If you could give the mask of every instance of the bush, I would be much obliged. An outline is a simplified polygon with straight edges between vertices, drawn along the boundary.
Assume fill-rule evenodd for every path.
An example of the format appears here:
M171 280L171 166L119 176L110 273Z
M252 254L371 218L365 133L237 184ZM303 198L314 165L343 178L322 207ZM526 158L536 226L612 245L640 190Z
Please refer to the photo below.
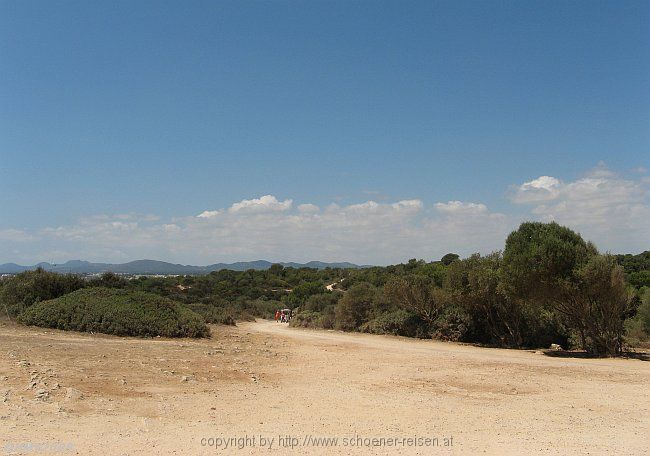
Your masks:
M276 310L284 308L284 304L276 300L269 300L257 299L252 301L247 302L245 311L240 312L240 318L237 320L244 320L244 314L248 314L250 318L254 320L254 317L258 317L268 319L270 319L274 317Z
M94 278L88 281L87 285L90 287L96 287L117 288L126 289L129 285L129 281L125 278L118 275L112 272L105 272L98 278Z
M384 293L393 304L408 311L416 314L430 325L434 324L433 323L449 304L450 298L447 292L438 286L433 278L424 276L414 275L399 277L390 280L384 287Z
M629 345L640 347L646 347L650 348L650 288L644 288L641 293L642 297L641 302L634 317L628 318L625 322L625 328L627 341Z
M324 315L319 312L305 310L294 315L289 324L290 326L294 327L317 328L324 328Z
M380 334L387 334L411 337L429 337L426 328L426 324L416 315L403 309L398 309L388 313L383 314L367 322L360 327L360 331L369 333Z
M650 288L645 288L643 291L641 302L637 310L636 318L638 318L642 323L644 331L647 335L650 335Z
M576 271L577 283L563 283L559 291L559 298L553 302L554 309L563 315L569 328L577 332L580 338L581 346L589 352L601 355L612 355L620 353L623 348L625 325L625 319L633 315L637 311L638 301L625 282L622 268L616 264L613 257L597 255L593 257L582 267Z
M650 348L650 338L644 327L643 322L638 319L629 319L625 321L626 340L628 345L634 347L646 348Z
M23 324L59 329L112 334L123 336L152 337L156 336L173 337L209 337L209 330L201 316L181 304L166 298L143 292L128 292L124 290L101 288L89 288L70 293L56 299L40 302L31 306L18 317L18 321Z
M472 318L462 308L454 306L449 306L443 313L434 323L431 337L435 339L447 341L464 341L472 326Z
M342 293L337 291L331 292L318 294L310 296L305 303L301 308L305 310L308 310L316 312L323 312L326 308L335 306L338 301L341 297Z
M219 324L235 326L236 324L235 312L233 309L222 307L217 307L209 304L201 303L192 303L187 305L188 308L194 312L202 316L206 323L213 324Z
M337 329L348 331L355 331L359 329L361 325L371 319L371 315L378 301L378 292L376 288L367 283L359 283L350 288L338 302L335 307L335 325Z
M85 283L81 278L75 275L67 275L44 271L41 267L33 271L26 271L6 280L3 286L0 290L0 302L4 308L3 310L11 317L16 317L23 311L37 302L56 298L84 287Z

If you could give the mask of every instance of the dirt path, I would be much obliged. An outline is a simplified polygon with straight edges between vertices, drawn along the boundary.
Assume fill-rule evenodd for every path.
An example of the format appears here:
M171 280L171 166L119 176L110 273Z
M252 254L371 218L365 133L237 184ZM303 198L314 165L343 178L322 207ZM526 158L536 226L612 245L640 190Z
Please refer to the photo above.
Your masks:
M295 329L275 322L260 321L232 327L215 326L210 340L148 340L59 332L0 323L0 454L33 454L53 449L62 454L258 454L270 452L260 447L260 436L272 441L273 454L645 454L650 425L650 363L636 360L557 359L526 351L500 350L402 338ZM412 446L431 437L437 439L438 446ZM314 438L337 438L336 447L332 440L315 447ZM228 449L223 438L240 438Z
M334 287L342 282L343 282L344 278L332 283L325 286L325 287L327 291L334 291Z

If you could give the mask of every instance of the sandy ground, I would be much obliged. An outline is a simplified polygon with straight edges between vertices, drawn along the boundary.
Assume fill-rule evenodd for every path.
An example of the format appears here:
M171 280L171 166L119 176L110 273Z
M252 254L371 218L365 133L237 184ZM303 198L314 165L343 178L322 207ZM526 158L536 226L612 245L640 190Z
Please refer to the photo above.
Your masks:
M638 360L553 358L534 352L481 348L456 344L369 335L295 329L273 322L260 321L232 327L214 326L211 340L135 339L27 328L0 321L0 454L252 454L589 454L644 455L650 433L650 363ZM337 438L324 443L317 447L314 438Z

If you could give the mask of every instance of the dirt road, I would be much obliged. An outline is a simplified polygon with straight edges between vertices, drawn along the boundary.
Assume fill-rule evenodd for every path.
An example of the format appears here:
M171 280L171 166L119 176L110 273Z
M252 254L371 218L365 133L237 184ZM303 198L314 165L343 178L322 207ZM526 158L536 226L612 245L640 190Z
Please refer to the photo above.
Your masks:
M402 338L294 329L275 322L260 321L232 327L214 326L211 340L134 339L46 330L0 323L0 454L34 454L52 452L63 454L329 454L645 454L650 428L650 363L638 360L553 358L529 351L501 350Z

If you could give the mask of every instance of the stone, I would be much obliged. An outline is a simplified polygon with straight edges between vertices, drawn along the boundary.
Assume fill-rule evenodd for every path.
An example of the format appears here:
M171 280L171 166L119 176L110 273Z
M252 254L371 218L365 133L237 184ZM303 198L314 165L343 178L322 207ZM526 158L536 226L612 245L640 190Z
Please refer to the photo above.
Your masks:
M83 393L75 388L69 387L67 388L66 389L66 393L65 398L68 400L79 400L83 398Z

